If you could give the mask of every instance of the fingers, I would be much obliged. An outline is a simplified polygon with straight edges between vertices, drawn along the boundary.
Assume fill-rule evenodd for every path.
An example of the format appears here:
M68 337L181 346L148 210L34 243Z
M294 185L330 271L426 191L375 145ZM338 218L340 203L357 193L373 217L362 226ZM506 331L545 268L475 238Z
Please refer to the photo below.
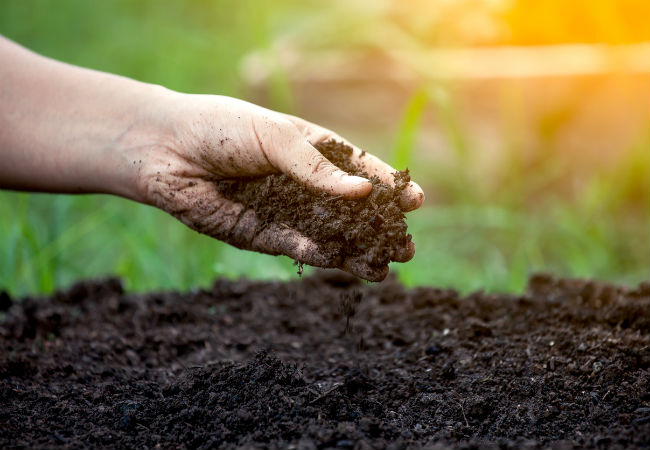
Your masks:
M402 249L397 253L393 257L393 261L402 263L410 261L413 257L415 253L415 246L413 242L409 242L407 246Z
M348 257L344 259L341 269L351 273L356 276L372 282L379 282L386 278L386 277L389 272L388 264L380 267L370 267L365 261L362 255L358 257ZM415 251L415 245L410 241L409 244L400 252L393 256L393 261L398 262L407 262L413 258Z
M376 268L371 267L364 261L362 257L346 257L340 268L356 276L372 282L378 282L384 280L388 274L390 268L386 265Z
M173 177L156 183L153 195L156 200L154 204L175 216L184 223L198 232L211 236L239 248L275 255L282 254L312 266L328 268L340 268L369 281L382 281L388 273L388 267L371 268L364 261L363 257L343 257L339 246L319 245L299 232L282 223L273 223L263 226L253 210L247 209L240 203L226 199L217 191L214 183L203 180L193 179L190 183L184 178ZM413 257L414 245L410 245L392 259L402 262L407 261Z
M385 279L389 272L388 265L377 267L370 267L364 260L363 256L357 257L348 257L342 260L341 256L335 253L331 253L295 230L276 224L271 224L254 237L248 249L255 251L273 255L282 254L306 264L317 267L328 268L339 268L367 281L379 282ZM397 256L394 261L405 262L411 259L414 253L414 247L411 242L403 253Z
M351 159L354 164L366 172L371 176L377 176L381 181L394 187L395 186L394 173L398 171L375 156L361 150L357 146L352 146L353 152ZM419 208L424 201L425 196L423 190L417 183L410 181L406 188L402 192L400 198L400 206L403 211L408 212Z
M317 244L297 231L277 224L271 224L258 233L252 241L249 249L252 250L273 255L282 254L309 265L319 267L327 268L336 267L341 264L341 257L333 253L328 253L327 250L319 248Z
M298 128L306 139L314 145L327 140L332 139L343 142L348 145L353 149L352 162L358 167L366 172L371 176L376 176L383 182L391 186L395 186L394 176L393 175L397 170L375 156L363 151L345 139L324 128L294 116L283 115ZM401 194L400 201L400 207L406 212L417 209L423 204L425 197L422 188L416 183L411 181Z
M411 181L407 187L402 193L400 197L400 206L404 212L412 211L420 208L424 201L425 197L424 193L421 187L416 183Z
M362 256L342 258L335 250L328 251L326 246L321 246L295 230L279 224L272 224L255 234L252 239L248 241L252 229L256 227L258 223L253 211L247 210L229 234L228 242L239 247L259 252L273 255L282 254L309 265L317 267L330 268L338 267L354 275L369 281L376 282L382 281L387 276L389 269L387 265L379 267L369 267ZM414 256L415 248L411 241L402 251L394 256L394 262L408 262ZM243 242L249 242L246 246L238 245Z
M192 223L192 227L199 231L217 238L239 248L272 255L285 255L312 266L328 268L341 266L342 259L339 255L320 247L314 242L297 231L281 224L271 224L260 229L260 223L253 210L243 210L243 205L223 199L222 204L217 213Z
M254 210L243 210L243 205L220 198L221 205L218 211L198 222L205 224L200 231L222 240L236 247L273 255L285 255L309 265L326 268L340 266L342 258L336 254L324 248L320 248L317 244L299 232L285 225L273 223L262 228ZM228 214L231 210L234 214Z
M278 127L277 133L271 141L271 145L267 147L266 151L271 162L276 168L289 175L299 182L314 189L327 192L332 195L341 195L347 198L359 198L368 195L372 189L372 185L367 179L347 174L328 160L307 141L294 125L287 122L288 127Z

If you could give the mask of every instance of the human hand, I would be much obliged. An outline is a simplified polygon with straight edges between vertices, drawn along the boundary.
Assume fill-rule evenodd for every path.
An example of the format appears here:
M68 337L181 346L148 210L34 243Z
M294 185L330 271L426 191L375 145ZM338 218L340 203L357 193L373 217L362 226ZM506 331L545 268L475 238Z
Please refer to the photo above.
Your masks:
M294 230L274 224L261 227L255 213L218 195L215 180L283 172L306 186L349 198L362 197L372 191L371 183L362 178L347 175L329 162L311 145L328 139L343 140L331 132L308 122L227 97L178 94L161 87L114 75L72 66L37 55L0 36L0 93L0 188L63 193L107 193L154 205L172 214L192 228L241 248L271 254L284 254L313 266L338 267L370 280L381 280L388 272L388 266L372 269L358 260L323 254L316 243ZM393 168L366 153L363 170L393 185ZM402 191L401 206L406 211L419 207L424 197L421 189L414 182ZM413 255L414 249L411 244L392 259L407 262ZM358 161L362 151L354 147L353 159Z
M140 159L132 161L138 164L138 182L141 200L169 212L195 231L217 238L239 248L275 255L282 254L313 266L340 268L370 281L379 281L387 275L389 267L371 268L359 258L345 258L323 254L317 244L295 230L272 223L261 230L255 212L225 198L217 191L215 181L228 178L258 176L282 172L308 187L352 199L367 196L373 185L366 179L346 174L327 160L312 145L332 139L345 142L353 148L353 161L358 162L362 151L330 131L296 117L275 112L240 100L221 96L180 94L168 92L157 108L167 126L165 139L158 139L159 145L146 147ZM364 153L364 171L393 186L394 169L374 156ZM399 198L403 211L415 210L423 203L424 195L420 187L412 181ZM413 257L414 247L411 242L396 259L405 263Z

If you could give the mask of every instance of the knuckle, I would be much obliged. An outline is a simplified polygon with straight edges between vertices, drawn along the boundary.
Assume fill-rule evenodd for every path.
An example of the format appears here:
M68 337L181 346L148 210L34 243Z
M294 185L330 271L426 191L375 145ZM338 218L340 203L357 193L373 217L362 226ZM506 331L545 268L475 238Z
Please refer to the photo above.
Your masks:
M278 118L269 119L268 123L271 129L270 131L277 137L284 139L290 138L289 139L297 137L299 134L298 130L294 124L287 119L280 117L276 117Z
M336 166L335 166L328 160L326 158L316 151L308 153L306 164L311 168L311 173L315 175L330 175L337 170Z
M331 140L341 140L332 132L326 129L319 127L313 127L307 128L304 132L305 138L314 145Z
M259 144L272 164L281 166L286 162L288 154L287 149L292 149L300 137L298 130L290 121L281 117L273 117L265 116L254 125L256 136Z
M229 240L229 238L239 221L242 214L242 207L234 204L226 204L206 215L200 221L209 233L206 233L223 240ZM197 231L204 232L202 230Z
M257 233L256 233L251 241L250 248L255 251L266 254L275 255L283 253L281 237L273 233L268 227Z
M229 232L227 240L230 244L238 248L245 249L250 249L258 227L258 222L254 210L247 210L242 213L240 213L235 224Z
M181 214L176 217L191 228L198 232L226 242L231 242L233 232L238 224L242 215L243 209L242 205L216 201L212 204L206 204L199 202L192 205Z

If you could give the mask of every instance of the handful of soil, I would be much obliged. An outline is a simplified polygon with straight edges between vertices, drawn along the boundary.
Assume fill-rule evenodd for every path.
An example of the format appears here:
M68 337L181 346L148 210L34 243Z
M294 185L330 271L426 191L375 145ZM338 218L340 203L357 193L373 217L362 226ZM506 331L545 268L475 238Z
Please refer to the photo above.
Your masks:
M349 174L368 178L373 185L371 193L365 198L352 200L309 189L284 174L276 174L260 177L219 181L216 188L225 197L255 211L262 228L271 223L279 223L298 231L316 243L323 253L343 257L358 257L371 267L381 267L389 263L401 249L405 248L411 240L411 235L406 233L407 226L398 202L400 195L410 180L408 170L394 173L396 187L392 187L351 164L352 148L343 143L330 140L315 146L328 160Z

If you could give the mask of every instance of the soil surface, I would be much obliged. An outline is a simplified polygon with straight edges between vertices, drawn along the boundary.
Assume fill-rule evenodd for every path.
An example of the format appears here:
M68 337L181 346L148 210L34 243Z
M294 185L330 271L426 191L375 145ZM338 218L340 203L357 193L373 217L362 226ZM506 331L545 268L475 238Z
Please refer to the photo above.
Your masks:
M269 223L280 223L297 230L318 244L324 254L360 257L371 267L383 267L411 242L411 235L406 233L407 226L398 204L399 196L410 180L409 172L395 172L395 188L383 183L375 176L371 177L351 162L352 148L342 143L331 140L315 146L325 157L341 169L351 174L368 178L374 184L371 193L364 199L350 200L311 190L283 174L276 174L257 178L226 180L218 182L218 189L224 197L242 204L255 211L263 226Z
M650 283L632 289L587 281L532 277L526 295L459 295L451 290L428 288L406 289L391 279L371 287L338 272L324 272L290 284L217 280L211 289L182 293L125 294L118 280L80 283L49 298L15 301L0 294L5 312L0 328L0 448L78 448L85 447L156 448L412 449L648 448L650 441Z

